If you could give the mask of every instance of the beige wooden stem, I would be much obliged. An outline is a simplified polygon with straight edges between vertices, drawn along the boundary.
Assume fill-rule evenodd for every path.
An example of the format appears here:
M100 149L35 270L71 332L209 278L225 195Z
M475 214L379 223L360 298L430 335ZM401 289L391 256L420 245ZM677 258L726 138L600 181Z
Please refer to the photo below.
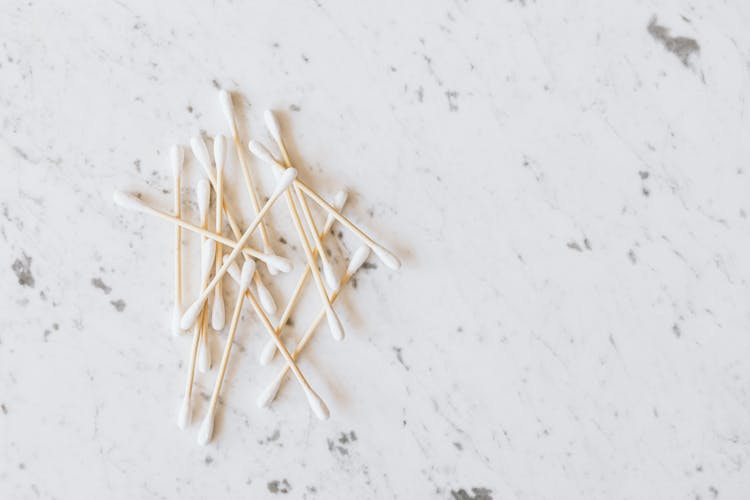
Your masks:
M242 233L226 202L223 200L222 204L224 212L231 230L234 235L235 239L239 239ZM257 288L267 288L263 282L257 267L256 268L253 278ZM211 184L215 190L218 183L218 181L210 170L205 172ZM243 253L243 258L248 259L247 255ZM218 261L220 266L221 261Z
M207 414L212 416L215 411L222 386L232 347L233 340L235 335L240 317L245 294L239 293L235 305L227 338L214 389Z
M310 274L310 266L308 262L283 312L276 330L278 335L281 336L284 327L288 321L291 315L291 313L301 295L301 292ZM330 214L326 220L323 230L319 235L321 241L327 236L335 220ZM275 346L275 342L272 338L267 341ZM313 251L314 256L318 251L317 246ZM265 346L263 351L269 350L269 346Z
M322 321L326 314L325 308L321 308L320 312L313 321L308 329L302 337L295 348L291 356L296 361L297 358L312 337L317 328ZM278 389L289 369L290 364L285 364L278 373L272 384L269 384L269 387L274 386ZM353 274L346 273L342 278L341 284L340 288L333 292L331 296L331 300L334 301L337 299L345 285L351 280Z

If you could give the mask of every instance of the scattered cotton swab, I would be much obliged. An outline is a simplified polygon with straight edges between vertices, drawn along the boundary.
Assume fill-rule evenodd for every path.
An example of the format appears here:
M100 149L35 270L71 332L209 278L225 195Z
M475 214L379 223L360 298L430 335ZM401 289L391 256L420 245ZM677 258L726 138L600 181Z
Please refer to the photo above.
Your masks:
M342 215L330 204L321 197L301 180L296 180L294 184L324 209L338 220L366 244L367 244L381 261L389 267L395 270L399 269L401 263L395 255L373 240L358 227L347 218ZM255 141L250 141L249 146L250 151L259 159L283 171L286 167L278 162L263 145Z
M172 322L172 332L175 336L179 335L182 331L179 324L179 320L182 314L182 229L179 225L175 227L175 252L174 256L175 268L175 295ZM181 179L184 160L184 152L180 146L174 145L170 152L170 157L174 181L174 207L175 217L181 218Z
M364 263L368 257L370 251L367 246L361 246L353 255L342 280L341 287L332 294L332 301L336 300L345 284L349 282L353 276ZM290 366L286 364L279 372L277 376L260 395L257 401L259 407L268 406L275 397ZM312 336L326 313L325 308L322 308L318 315L300 340L291 356L295 360Z
M197 435L198 444L205 445L213 439L215 420L233 346L239 327L243 304L248 301L268 336L259 354L260 365L267 365L279 350L285 364L258 396L257 406L267 406L275 399L287 373L291 371L303 391L311 412L322 421L331 416L328 407L295 362L325 317L333 339L343 340L344 329L333 305L346 285L372 252L389 268L399 269L399 260L341 213L348 197L345 191L337 192L331 204L299 178L290 158L278 119L271 110L264 113L265 126L282 157L278 161L261 143L250 141L248 147L254 156L273 167L276 184L269 197L261 197L246 159L247 151L243 148L231 95L222 89L219 94L221 109L227 121L254 214L248 225L229 208L247 206L245 200L231 200L234 188L225 176L227 160L227 140L221 134L214 136L212 155L202 135L190 139L190 148L205 177L200 179L195 188L199 217L198 225L183 218L181 194L185 152L178 146L171 147L169 155L174 181L173 212L167 212L153 207L132 194L115 191L113 201L122 208L158 217L174 224L174 298L171 329L174 335L192 328L192 341L190 346L184 391L177 415L177 426L186 429L191 423L193 388L196 384L196 371L207 372L211 366L209 326L217 332L229 327L212 393ZM253 259L264 262L271 276L292 270L291 260L275 254L271 247L267 228L272 221L267 216L271 208L283 194L287 208L305 258L305 265L278 321L275 315L276 303ZM322 303L320 310L291 353L281 338L310 276ZM183 281L186 270L182 239L183 229L200 236L200 276L198 292L190 305L183 309ZM364 244L351 255L345 272L340 278L334 268L335 258L322 244L337 220ZM223 295L236 287L224 284L223 277L228 274L239 286L230 319ZM326 213L325 222L319 230L308 197ZM209 209L212 186L215 193L213 222L209 228ZM254 233L259 233L263 251L249 245ZM223 234L225 221L231 231L228 237ZM346 249L343 239L337 246L341 251ZM250 287L252 281L257 295Z
M278 324L277 331L281 336L282 329L288 321L292 311L310 274L310 267L308 263L305 268L280 319ZM265 365L269 363L273 357L276 351L276 344L273 339L269 339L262 350L259 359L260 365ZM349 195L346 191L339 191L334 198L334 205L340 212L343 208ZM319 234L321 242L332 228L335 219L329 214L325 223L323 231ZM314 253L319 249L315 248Z
M285 173L279 180L275 189L268 201L258 213L253 221L243 235L237 242L236 246L229 255L228 260L229 263L238 256L242 248L253 232L258 226L269 209L275 202L289 187L294 180L297 174L296 169L288 169ZM215 277L207 287L205 287L198 298L185 312L181 320L181 327L188 328L194 324L200 312L200 307L225 273L228 266L226 262L216 273Z
M218 234L222 233L223 180L223 176L226 151L226 142L224 136L218 134L214 139L214 159L217 173L215 189L216 191L216 206L215 229ZM215 290L211 321L212 328L218 332L224 328L225 320L225 308L221 282L220 280ZM222 261L222 250L220 246L217 250L215 261L216 271L220 268Z
M150 214L171 222L184 228L213 240L228 247L234 248L237 246L237 242L196 225L151 207L135 196L121 191L115 191L113 194L113 200L116 205L129 210ZM246 256L253 257L263 261L268 265L275 267L280 271L286 273L292 271L292 265L290 260L282 256L267 254L241 244L242 251Z

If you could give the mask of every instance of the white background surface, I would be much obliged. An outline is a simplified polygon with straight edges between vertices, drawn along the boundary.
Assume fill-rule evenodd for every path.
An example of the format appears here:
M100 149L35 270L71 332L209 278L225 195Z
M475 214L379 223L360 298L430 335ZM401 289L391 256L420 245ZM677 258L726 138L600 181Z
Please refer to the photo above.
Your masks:
M247 5L243 2L4 2L0 8L0 202L0 327L0 498L455 498L459 500L593 498L745 498L750 488L749 311L750 206L748 104L750 51L748 4L740 1L540 2L335 2L324 0ZM169 336L172 291L171 227L164 222L120 210L110 200L116 187L139 192L152 204L170 209L172 184L166 154L172 142L186 143L194 133L228 133L219 109L215 84L239 93L243 100L243 136L269 142L261 123L263 109L278 109L303 178L328 197L345 185L354 193L346 212L399 254L405 265L396 273L382 266L363 271L338 305L349 336L339 345L322 328L301 365L332 410L329 422L315 420L296 385L287 382L271 411L255 408L256 395L276 371L255 362L266 335L246 306L219 412L215 442L205 449L195 445L196 426L182 433L175 425L190 339ZM303 264L284 208L273 209L278 251ZM298 335L318 305L310 289L292 331ZM345 235L342 246L330 243L340 271L357 242ZM183 195L192 205L198 166L192 162ZM268 281L283 303L294 277ZM268 190L273 182L266 167L252 160L251 167ZM251 216L243 185L237 182L233 202ZM197 394L209 394L215 371L198 379ZM201 420L206 399L199 397L194 420ZM227 175L239 175L234 154ZM214 338L215 358L224 339Z

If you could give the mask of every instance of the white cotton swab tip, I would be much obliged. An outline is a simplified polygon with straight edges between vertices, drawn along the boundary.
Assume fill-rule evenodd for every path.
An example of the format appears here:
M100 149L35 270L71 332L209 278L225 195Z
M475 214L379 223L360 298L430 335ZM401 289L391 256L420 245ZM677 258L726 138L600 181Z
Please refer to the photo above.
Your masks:
M183 330L187 330L192 327L195 323L199 314L200 314L204 301L196 301L184 312L180 321L180 325Z
M198 445L204 446L208 444L212 438L213 434L214 426L214 413L210 411L210 413L206 415L200 427L197 438Z
M370 254L370 249L366 245L362 245L353 254L347 267L346 273L351 276L356 273L359 268L365 263Z
M202 137L198 136L194 136L190 141L191 147L193 154L204 169L210 168L211 164L210 156L205 142Z
M330 416L330 412L328 408L321 398L313 390L308 389L305 391L307 396L308 402L315 415L321 420L327 420Z
M207 216L209 207L210 199L210 185L208 181L203 177L198 183L196 187L197 202L198 204L200 215L201 220L205 220Z
M327 284L332 291L338 290L340 286L340 281L329 264L327 260L322 260L323 274ZM325 251L323 248L319 251Z
M329 306L326 311L326 316L329 327L331 334L335 340L340 341L344 339L344 332L343 327L338 317L333 308Z
M384 248L380 246L373 246L372 250L376 255L385 265L394 270L398 270L400 268L401 264L398 258L393 254Z
M214 261L216 253L216 241L209 239L202 244L201 251L201 272L202 278L206 278L210 271L213 266Z
M264 119L266 127L269 133L276 142L279 143L282 141L281 134L280 125L274 113L270 110L266 110L264 113Z
M268 314L273 314L277 311L277 307L272 295L262 282L258 281L256 284L257 291L259 300L264 311Z
M251 260L247 260L243 265L241 272L239 283L240 289L240 293L244 293L249 287L252 279L253 274L255 271L255 263Z
M275 356L276 348L276 344L273 339L269 339L266 343L261 351L259 358L259 364L263 366L268 365Z
M221 109L229 123L233 134L236 135L236 127L234 115L234 110L231 96L229 92L222 88L219 92L219 98Z
M225 310L223 298L222 294L220 292L218 286L215 290L215 296L212 309L211 324L214 331L218 332L224 329L226 319L225 314Z
M277 394L280 387L281 379L277 379L277 380L266 388L259 396L256 402L259 408L268 407L273 400L275 399Z
M270 198L273 199L278 198L293 182L297 176L297 170L294 168L287 168L280 177L276 186Z
M263 145L257 141L251 140L248 145L250 152L259 159L265 162L273 164L277 164L277 161L273 157L268 149Z
M293 265L289 259L273 254L264 254L258 258L268 265L273 267L283 273L288 273L293 269Z
M178 145L173 145L170 150L170 155L171 163L173 170L173 174L175 178L179 178L181 175L184 162L184 152L182 147Z
M241 271L239 267L236 262L237 261L232 261L228 268L227 267L227 272L234 281L238 283L240 282ZM223 263L225 264L228 260L229 255L223 255Z
M214 159L216 166L217 170L223 169L225 163L226 157L226 138L220 134L215 136L213 144L214 154Z
M340 190L335 194L334 198L334 202L333 204L335 208L340 211L345 204L348 198L348 192L345 190Z
M147 210L148 207L138 198L131 194L120 191L115 191L113 194L113 200L115 204L123 208L130 210L138 211L142 211Z
M180 408L178 412L177 424L178 428L182 430L186 429L190 422L191 418L191 412L190 397L185 396L181 404Z

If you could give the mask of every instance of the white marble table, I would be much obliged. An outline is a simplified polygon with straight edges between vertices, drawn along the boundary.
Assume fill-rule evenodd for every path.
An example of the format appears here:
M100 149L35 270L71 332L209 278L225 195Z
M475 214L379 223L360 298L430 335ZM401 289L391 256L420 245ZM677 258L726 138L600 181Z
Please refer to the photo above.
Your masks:
M745 499L750 489L750 288L750 126L750 3L731 1L550 2L518 1L379 2L303 1L249 5L243 2L10 1L0 4L0 205L0 499L164 498L645 499ZM243 96L243 135L268 142L260 117L266 107L279 110L302 176L328 197L345 185L354 193L346 212L398 252L405 265L396 273L372 259L339 304L349 337L339 345L322 329L300 364L332 408L330 421L315 420L295 384L286 384L272 410L256 409L255 398L274 371L255 362L266 337L246 306L217 420L216 440L206 448L195 445L196 425L181 433L175 425L190 340L169 335L172 286L170 225L117 209L110 199L116 187L137 191L156 206L171 207L172 186L166 151L197 133L227 133L215 93L219 85ZM303 267L285 207L274 207L276 249ZM198 379L195 420L200 421L216 370ZM291 331L299 335L318 305L310 289ZM346 235L330 247L340 270L357 242ZM192 218L197 167L192 162L184 192ZM285 297L293 283L288 276L271 282L277 298ZM266 167L252 161L266 193L273 181ZM236 203L251 215L245 191L234 182ZM239 176L233 154L228 176Z

